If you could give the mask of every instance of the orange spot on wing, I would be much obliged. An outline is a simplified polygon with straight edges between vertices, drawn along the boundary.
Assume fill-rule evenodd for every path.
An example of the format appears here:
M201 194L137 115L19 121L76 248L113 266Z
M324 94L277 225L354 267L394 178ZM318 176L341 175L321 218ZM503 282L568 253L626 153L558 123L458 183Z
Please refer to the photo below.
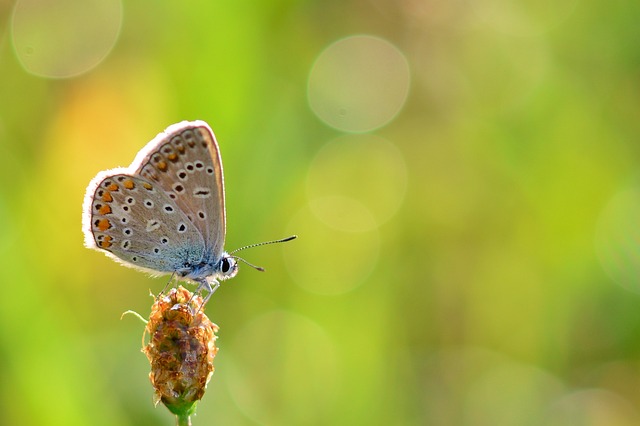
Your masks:
M104 238L99 244L101 248L108 248L112 246L112 237L107 235Z
M113 197L112 197L110 192L106 191L103 193L102 200L102 201L107 202L111 202L113 201Z
M166 172L168 168L168 166L166 162L162 160L156 164L156 165L159 170L163 172Z
M119 189L118 185L114 183L113 183L107 187L107 190L112 191L118 191Z
M104 215L112 213L112 210L110 206L108 205L103 205L98 211L98 212L100 215Z
M167 155L167 157L170 161L175 162L178 160L178 155L175 153L171 153Z
M97 228L101 231L105 231L110 228L111 228L111 224L109 220L105 218L101 219L100 219L97 224Z
M123 182L123 185L125 188L130 190L135 188L135 183L130 179L128 179Z
M147 190L151 191L153 188L154 187L150 184L145 182L144 184L143 182L143 187Z

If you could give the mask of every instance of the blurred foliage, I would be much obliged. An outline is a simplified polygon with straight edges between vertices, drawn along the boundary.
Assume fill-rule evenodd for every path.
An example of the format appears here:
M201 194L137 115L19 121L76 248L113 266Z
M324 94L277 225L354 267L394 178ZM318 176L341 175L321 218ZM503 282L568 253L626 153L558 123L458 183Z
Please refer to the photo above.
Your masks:
M485 0L470 2L434 0L275 1L139 1L21 0L0 2L0 262L4 295L0 300L0 419L2 424L130 425L173 424L165 408L153 408L148 362L140 350L143 324L120 313L132 309L145 314L168 278L150 278L83 247L81 209L85 186L99 170L128 165L143 145L172 122L203 119L214 129L221 147L227 190L227 249L297 233L296 242L243 252L243 256L267 269L265 275L247 268L220 288L207 307L208 316L220 326L215 372L193 424L264 425L637 425L640 421L640 189L638 180L640 120L640 3L583 1L552 2Z

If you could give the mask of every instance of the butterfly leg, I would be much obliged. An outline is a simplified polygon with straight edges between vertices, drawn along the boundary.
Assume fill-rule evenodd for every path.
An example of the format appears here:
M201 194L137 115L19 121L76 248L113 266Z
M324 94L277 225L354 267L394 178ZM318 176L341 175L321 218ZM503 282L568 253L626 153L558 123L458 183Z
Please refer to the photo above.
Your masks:
M206 304L212 295L218 288L220 285L219 281L215 279L211 279L211 282L205 278L201 278L203 279L197 280L198 286L193 294L200 293L204 290L204 291L208 292L204 298L200 310ZM189 302L191 302L192 296Z
M219 288L220 284L218 280L213 279L212 282L213 286L208 282L205 279L206 285L206 289L208 293L204 299L203 301L203 305L205 305L216 290Z
M170 278L165 286L161 292L157 295L156 300L162 296L163 295L164 295L167 289L174 279L175 275L175 273L174 271L170 277Z

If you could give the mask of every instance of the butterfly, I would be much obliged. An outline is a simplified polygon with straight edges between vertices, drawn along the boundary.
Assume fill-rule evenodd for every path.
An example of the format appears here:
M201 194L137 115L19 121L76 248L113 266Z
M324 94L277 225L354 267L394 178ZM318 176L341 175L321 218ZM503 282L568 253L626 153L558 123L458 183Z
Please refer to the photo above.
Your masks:
M297 236L246 246L229 253L224 251L226 228L225 195L222 163L219 148L212 130L204 121L184 121L170 126L141 149L129 167L101 171L89 182L84 199L82 222L85 246L102 252L124 265L156 275L168 274L198 284L197 291L206 290L205 304L222 281L234 277L238 271L238 259L259 270L264 270L234 255L239 250L260 245L289 241Z

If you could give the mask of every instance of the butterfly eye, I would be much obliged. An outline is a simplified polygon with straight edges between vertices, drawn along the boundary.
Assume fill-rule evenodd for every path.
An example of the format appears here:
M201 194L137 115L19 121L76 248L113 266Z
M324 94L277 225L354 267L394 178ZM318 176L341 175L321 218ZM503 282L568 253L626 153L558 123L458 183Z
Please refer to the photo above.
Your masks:
M221 268L222 272L226 274L227 273L228 273L231 268L231 263L229 258L224 258L222 259Z
M237 264L234 258L229 256L221 258L220 265L220 269L221 273L226 277L224 278L230 278L234 276L237 272Z

